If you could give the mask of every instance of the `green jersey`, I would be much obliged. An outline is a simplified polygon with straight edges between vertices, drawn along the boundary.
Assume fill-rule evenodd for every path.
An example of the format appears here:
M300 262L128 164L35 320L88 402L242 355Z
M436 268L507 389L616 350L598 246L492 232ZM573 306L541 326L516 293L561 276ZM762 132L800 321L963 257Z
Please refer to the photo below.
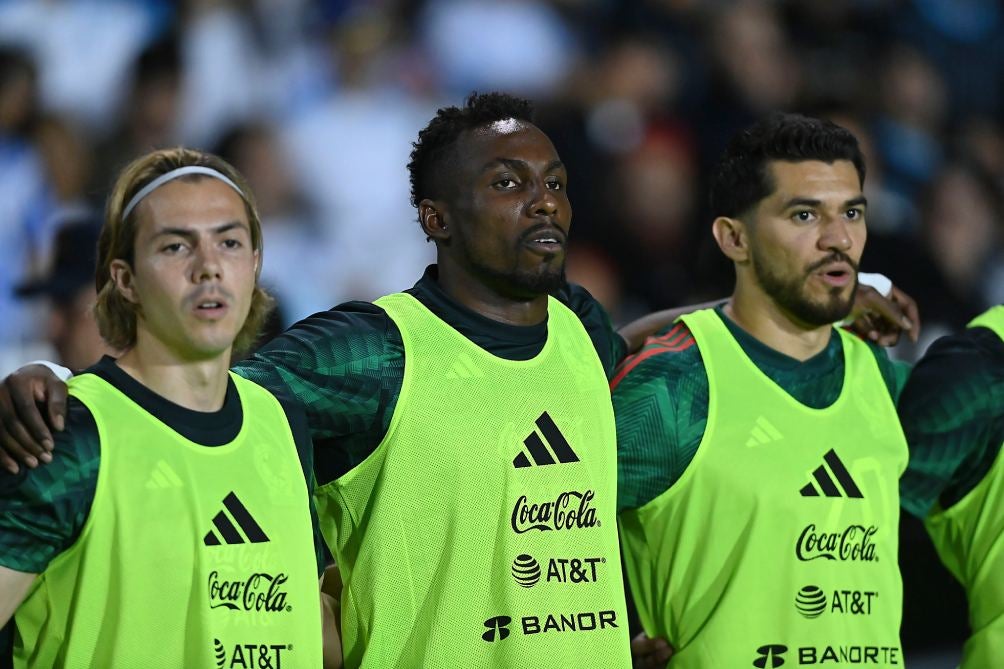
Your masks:
M688 468L705 433L709 401L708 382L702 354L686 324L679 321L650 337L639 351L625 360L616 371L611 384L618 432L619 508L623 510L642 506L670 488ZM824 350L809 360L799 361L776 351L758 341L735 324L717 308L718 313L732 336L761 371L799 402L813 408L824 408L831 405L841 393L844 376L844 343L841 337L832 337ZM868 343L886 386L893 398L897 398L909 373L908 365L890 361L883 348ZM770 440L769 432L757 431L757 439Z
M400 329L409 361L395 415L386 439L364 463L316 492L323 530L337 560L343 581L342 634L346 665L367 667L482 666L578 666L628 667L630 662L616 531L616 477L614 427L605 374L579 318L555 299L549 298L547 342L536 357L523 361L504 360L478 347L406 293L378 300Z
M829 407L815 408L801 404L763 373L742 350L718 314L706 309L683 318L702 352L710 390L706 431L693 461L675 485L645 505L622 513L621 525L627 571L646 633L667 638L676 649L673 663L682 667L738 666L789 659L794 663L863 662L894 667L902 662L898 636L902 600L897 560L898 478L906 464L906 447L893 404L867 344L841 332L844 362L840 394Z
M331 482L364 461L382 441L388 429L401 388L406 359L400 331L383 309L371 303L350 302L300 321L253 357L235 366L234 371L264 387L280 398L294 431L303 464L314 469L318 483ZM0 564L19 571L40 573L57 553L74 543L86 518L96 486L99 457L96 427L87 409L71 398L66 430L56 435L58 455L51 464L15 475L0 469ZM547 323L524 327L498 323L457 304L437 286L435 265L408 292L471 341L495 355L510 360L527 360L538 354L547 338ZM230 403L219 416L180 411L172 403L162 404L157 397L106 362L90 370L119 380L144 401L144 405L195 442L209 444L226 443L236 423ZM623 339L614 331L604 310L584 289L573 285L562 290L556 297L579 317L608 376L626 352Z
M141 666L240 666L246 656L261 657L278 666L283 661L316 665L320 662L321 642L316 560L308 488L286 415L274 395L240 378L230 380L242 415L239 429L228 442L209 449L184 437L98 374L84 374L70 381L70 395L86 406L97 428L101 458L95 493L78 539L45 567L16 613L15 667Z
M946 365L953 370L955 378L966 387L972 382L967 376L985 377L986 383L972 400L984 409L975 415L979 422L971 426L972 437L979 442L972 452L992 460L989 471L958 500L951 493L935 504L924 521L943 562L963 585L967 594L971 635L965 644L962 666L967 669L993 666L1004 655L1004 474L1004 307L998 305L969 324L971 336L955 338L970 343L968 352L946 354L944 343L939 342L918 366L918 383L931 366ZM916 425L912 419L922 414L912 403L914 395L904 391L900 409L904 419L904 429L920 441L924 422ZM958 477L963 480L971 476L972 462L958 468ZM954 388L950 387L940 389L951 393Z

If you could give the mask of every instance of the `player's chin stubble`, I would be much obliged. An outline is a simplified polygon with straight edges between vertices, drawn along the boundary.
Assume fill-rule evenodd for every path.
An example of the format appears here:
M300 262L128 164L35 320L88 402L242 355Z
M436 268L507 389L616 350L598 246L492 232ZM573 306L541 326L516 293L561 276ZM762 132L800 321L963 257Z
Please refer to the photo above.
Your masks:
M851 311L857 287L856 280L847 298L841 294L847 289L834 287L822 302L814 300L807 295L806 285L815 269L807 272L801 276L790 278L781 277L770 272L768 268L758 264L753 264L756 276L764 291L768 295L785 311L789 313L801 322L816 326L829 325L843 320Z

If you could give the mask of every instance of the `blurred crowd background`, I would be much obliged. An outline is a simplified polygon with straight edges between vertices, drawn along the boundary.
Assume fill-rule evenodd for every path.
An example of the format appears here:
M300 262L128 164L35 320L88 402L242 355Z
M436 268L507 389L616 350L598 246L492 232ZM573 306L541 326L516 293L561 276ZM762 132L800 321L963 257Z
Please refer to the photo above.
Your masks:
M539 125L550 134L569 169L574 221L569 277L591 289L619 323L654 309L720 297L731 290L732 272L712 241L705 194L708 172L731 135L767 111L781 109L828 117L854 131L866 149L869 240L861 269L883 272L918 300L925 322L920 346L901 345L893 354L912 361L934 337L962 327L973 315L1004 299L1004 9L999 0L425 0L0 0L0 373L34 357L56 357L76 368L88 365L102 348L88 322L93 235L112 176L130 159L153 148L184 144L220 153L247 176L257 196L265 226L264 280L280 300L276 328L348 299L368 299L411 286L434 256L410 205L406 165L412 142L439 105L460 103L469 91L500 89L525 95L537 104ZM966 629L959 594L908 529L903 548L908 591L904 641L916 654L956 643Z

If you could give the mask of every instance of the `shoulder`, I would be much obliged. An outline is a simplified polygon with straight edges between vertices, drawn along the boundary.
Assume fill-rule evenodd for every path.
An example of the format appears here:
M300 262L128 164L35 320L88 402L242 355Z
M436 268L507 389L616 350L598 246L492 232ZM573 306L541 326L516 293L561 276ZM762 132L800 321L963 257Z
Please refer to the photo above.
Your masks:
M579 316L590 315L597 311L605 313L605 311L598 301L583 286L571 283L567 283L553 296L558 300Z
M320 340L328 340L333 337L341 339L360 339L384 336L389 331L398 329L385 310L373 303L360 301L353 301L341 304L326 311L316 313L294 324L262 350L281 349L283 344L291 340L299 342L316 342Z
M614 334L609 315L601 304L582 286L575 284L566 284L554 297L576 315L587 331L600 330Z
M627 357L618 367L611 382L611 387L615 395L626 392L631 388L640 386L655 380L665 383L689 378L698 375L706 379L702 357L693 335L687 325L681 320L648 337L639 351Z
M100 444L97 427L91 414L81 402L71 396L69 400L66 427L54 435L55 446L53 462L34 469L22 468L18 474L0 473L0 564L9 568L30 573L41 573L51 560L75 541L89 514L97 483L100 455Z
M960 397L965 397L969 408L982 405L992 406L1004 396L1004 342L993 331L983 328L970 328L958 334L946 336L935 341L914 368L904 389L900 404L901 414L913 411L926 411L931 405L948 401L958 401Z
M356 301L344 303L327 311L317 313L294 324L245 361L234 367L239 370L260 365L281 364L302 368L306 365L309 369L323 373L329 367L346 367L349 363L390 353L402 354L399 329L383 309L373 303Z
M582 324L600 358L609 379L612 375L615 367L624 357L627 352L627 346L621 336L614 328L606 310L584 287L574 284L568 284L554 297L572 311Z
M910 364L894 360L889 357L888 349L875 343L861 339L849 332L849 338L853 341L859 342L869 350L874 358L887 389L894 402L898 401L911 370Z
M0 495L15 489L35 486L50 481L55 481L66 475L77 475L79 467L92 464L96 473L96 463L100 454L100 441L98 427L90 410L77 398L71 395L67 402L67 412L63 431L53 431L54 449L52 462L34 469L22 467L17 475L10 474L4 470L0 474Z

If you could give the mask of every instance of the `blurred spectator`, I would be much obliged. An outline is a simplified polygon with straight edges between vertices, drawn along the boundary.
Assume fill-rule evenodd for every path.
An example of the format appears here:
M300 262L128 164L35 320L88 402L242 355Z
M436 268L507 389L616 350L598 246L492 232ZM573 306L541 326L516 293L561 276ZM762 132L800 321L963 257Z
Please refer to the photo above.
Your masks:
M44 162L33 143L32 133L37 117L37 71L27 52L11 47L0 47L0 315L0 343L20 342L37 334L33 327L31 310L14 302L10 288L19 277L36 269L42 260L48 240L46 236L46 223L54 207L46 178Z
M472 90L501 89L545 99L561 86L572 65L577 47L568 27L548 3L535 0L510 0L503 2L488 0L431 0L420 18L419 25L423 47L432 55L433 62L446 90L453 96L461 96Z
M962 158L947 163L928 186L920 207L922 211L919 236L875 236L870 238L866 250L866 267L887 273L905 290L918 298L924 325L923 338L917 354L937 337L961 329L973 316L1004 298L1004 276L1000 273L1004 262L1004 201L994 180L977 162Z
M99 134L109 132L118 118L118 111L126 92L124 82L130 65L141 50L156 34L159 24L169 13L171 4L165 0L7 0L0 4L0 41L21 46L29 51L40 65L40 96L46 111L64 114Z
M302 191L293 179L288 160L273 129L263 122L236 127L225 135L215 152L231 163L245 176L255 196L262 222L265 247L262 281L278 300L279 322L285 326L312 314L329 308L335 304L338 272L334 271L332 260L323 250L331 247L333 243L325 239L328 232L321 224Z
M75 370L85 369L95 363L103 354L112 353L100 336L92 311L96 298L94 279L97 245L100 221L93 217L82 219L70 219L57 230L52 266L44 276L27 280L16 287L15 294L22 299L46 298L48 302L47 339L54 349L61 364Z
M917 51L904 45L894 45L883 57L879 79L880 113L873 130L876 145L885 165L890 186L904 196L911 197L935 174L941 163L943 149L938 139L946 121L947 101L943 79L939 72Z
M134 158L149 151L179 143L179 112L181 89L181 56L177 33L171 31L144 49L134 64L131 81L126 97L125 114L117 130L98 145L92 192L105 194L111 186L112 177Z
M410 197L407 168L412 142L436 107L434 102L407 88L404 70L412 64L398 57L405 46L392 14L372 9L350 16L333 29L331 36L340 87L329 92L328 96L290 119L282 138L290 156L294 177L318 211L327 234L316 242L313 252L324 259L340 278L331 285L335 303L350 299L374 299L380 295L408 288L433 258L432 246L425 244Z

